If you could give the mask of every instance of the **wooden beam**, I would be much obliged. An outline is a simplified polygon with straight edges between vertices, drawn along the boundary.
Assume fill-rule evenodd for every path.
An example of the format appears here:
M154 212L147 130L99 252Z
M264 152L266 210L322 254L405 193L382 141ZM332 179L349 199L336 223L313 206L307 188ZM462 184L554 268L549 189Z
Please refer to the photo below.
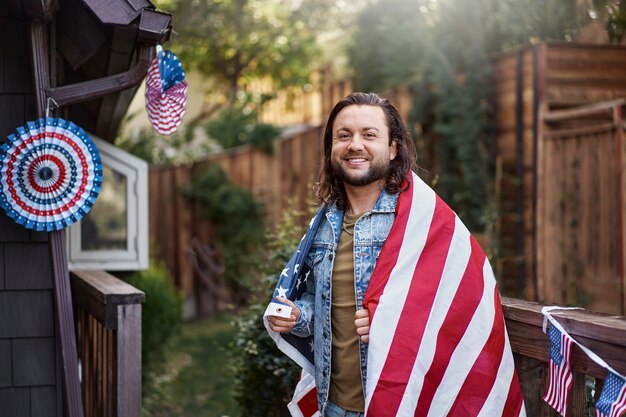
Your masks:
M621 238L618 243L619 247L621 283L620 281L621 288L620 289L622 301L621 310L622 315L626 314L626 217L626 193L624 193L624 176L626 168L626 145L624 131L623 108L622 104L614 107L613 112L613 121L617 128L614 133L616 144L618 179L618 200L620 209L619 212L619 225L621 233Z
M617 126L612 122L603 123L591 126L587 125L582 127L565 129L553 130L544 129L544 139L547 140L558 138L573 139L580 136L597 134L605 132L610 131Z
M546 112L543 117L544 122L548 123L553 122L578 118L584 116L595 114L602 112L606 112L607 116L611 116L614 107L623 105L626 103L626 99L618 99L582 106L580 106L573 109L557 110Z
M141 46L138 50L138 57L137 61L128 71L118 74L55 88L49 88L46 92L48 96L55 100L58 106L73 104L90 100L123 90L135 85L142 81L145 76L154 56L155 51L153 46Z
M119 322L118 313L119 306L144 303L145 298L145 294L135 288L104 271L72 271L70 278L73 298L77 304L91 315L106 328L113 330L118 329Z
M54 290L56 314L60 331L61 352L64 371L65 393L69 417L83 417L84 414L80 386L74 321L66 251L65 230L50 232L50 243L54 282ZM50 86L47 35L47 28L44 22L32 22L30 28L31 54L35 88L37 113L39 117L46 117L45 111L46 107L46 89Z

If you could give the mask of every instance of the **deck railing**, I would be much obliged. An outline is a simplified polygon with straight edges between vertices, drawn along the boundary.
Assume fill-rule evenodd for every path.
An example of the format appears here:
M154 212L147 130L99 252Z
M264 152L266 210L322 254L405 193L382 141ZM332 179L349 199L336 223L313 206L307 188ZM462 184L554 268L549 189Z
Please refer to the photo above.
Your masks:
M71 284L77 331L77 347L80 363L81 385L85 417L140 417L141 413L141 304L145 299L144 293L103 271L73 271L71 275Z
M77 340L81 366L82 391L86 417L139 417L141 413L141 304L144 300L144 293L107 273L100 271L76 271L71 274L72 292L77 321ZM502 303L511 346L514 353L516 370L522 386L527 415L533 417L558 416L542 399L548 379L549 341L543 330L544 317L541 312L543 305L504 297ZM581 309L556 311L552 314L572 337L594 352L620 373L626 374L626 317L602 314ZM607 371L595 363L575 345L571 355L571 368L574 375L569 404L568 417L593 416L592 404L599 395Z
M528 417L559 416L541 399L546 389L550 346L548 336L543 333L543 324L542 305L504 297L502 301L507 329L515 359L515 365L522 388ZM602 314L581 309L552 311L552 315L574 339L597 354L614 369L622 375L626 374L626 317ZM573 377L573 384L569 399L568 417L593 416L593 404L601 392L603 381L607 374L605 369L597 365L577 346L573 345L570 361Z

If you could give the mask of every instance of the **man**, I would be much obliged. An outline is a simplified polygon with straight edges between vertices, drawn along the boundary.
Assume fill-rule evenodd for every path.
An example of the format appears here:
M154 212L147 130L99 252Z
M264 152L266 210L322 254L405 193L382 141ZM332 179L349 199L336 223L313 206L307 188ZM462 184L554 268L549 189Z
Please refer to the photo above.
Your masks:
M279 343L280 338L313 337L314 358L310 367L293 357L306 370L314 372L319 411L325 416L367 416L379 417L401 415L524 415L522 400L513 366L497 294L485 257L451 210L412 172L417 163L413 142L395 107L375 94L353 93L336 104L329 117L324 133L324 163L317 186L317 196L324 203L299 249L302 261L291 261L284 273L291 269L300 283L306 280L306 292L286 299L287 291L279 280L277 302L291 308L291 314L275 314L269 308L266 317L270 332L282 349L291 356L292 350ZM477 345L465 355L464 348Z

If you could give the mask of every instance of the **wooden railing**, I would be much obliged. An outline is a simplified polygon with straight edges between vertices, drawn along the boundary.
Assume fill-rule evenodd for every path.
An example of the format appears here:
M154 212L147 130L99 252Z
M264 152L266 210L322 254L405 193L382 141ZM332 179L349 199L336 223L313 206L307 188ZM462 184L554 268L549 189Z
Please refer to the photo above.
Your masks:
M71 284L77 331L77 347L80 363L80 375L85 417L140 417L141 413L141 305L145 297L144 293L103 271L73 271L71 275Z
M528 417L559 416L541 399L546 389L550 346L548 336L543 333L543 316L541 312L542 305L504 297L502 303L508 332L515 359L515 365L522 388ZM568 333L577 341L594 352L622 375L626 374L626 317L602 314L582 309L578 310L561 310L552 314ZM581 349L574 345L570 360L573 377L573 384L569 399L568 417L591 416L589 407L600 394L607 371L594 363Z

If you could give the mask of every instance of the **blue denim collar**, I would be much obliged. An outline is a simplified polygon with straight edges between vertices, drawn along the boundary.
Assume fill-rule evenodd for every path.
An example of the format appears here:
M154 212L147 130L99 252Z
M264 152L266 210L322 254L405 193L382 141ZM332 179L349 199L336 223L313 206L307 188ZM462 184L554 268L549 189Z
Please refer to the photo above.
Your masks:
M376 203L374 207L371 211L373 213L389 213L394 212L397 204L399 194L389 194L384 188L380 194ZM329 205L327 211L327 216L333 217L339 214L342 219L343 215L343 210L341 210L337 207L336 203L332 203L334 204Z

